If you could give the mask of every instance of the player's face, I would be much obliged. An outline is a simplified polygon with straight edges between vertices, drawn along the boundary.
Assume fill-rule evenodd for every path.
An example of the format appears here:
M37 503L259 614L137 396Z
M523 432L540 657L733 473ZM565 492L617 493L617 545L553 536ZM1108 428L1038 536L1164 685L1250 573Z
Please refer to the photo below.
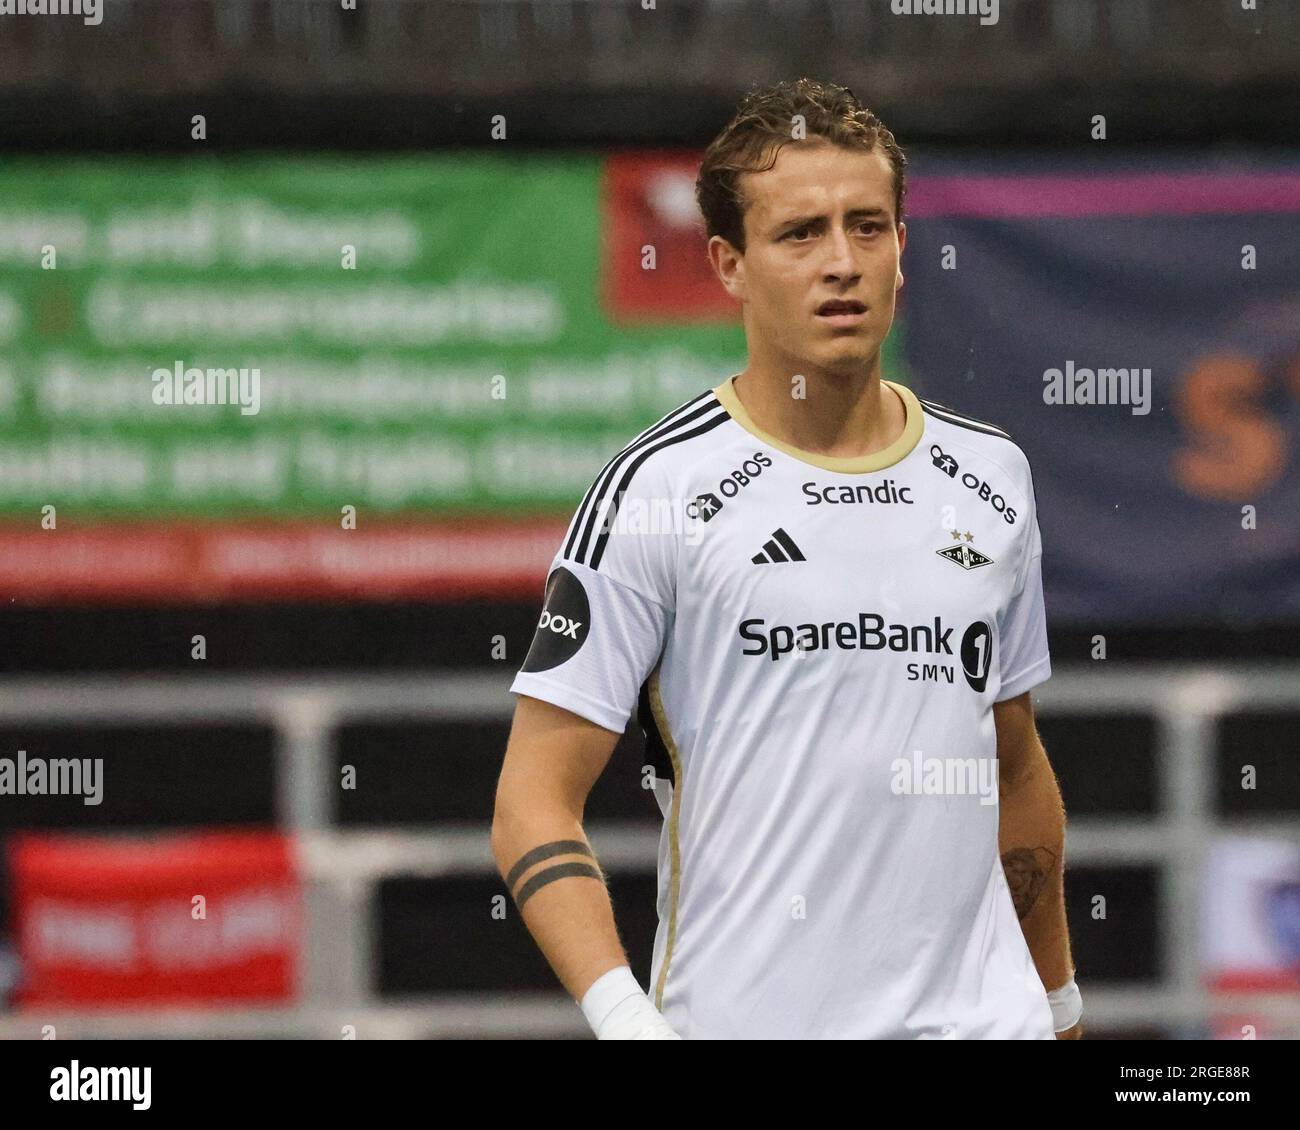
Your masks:
M770 171L742 176L741 190L748 203L745 219L747 250L735 258L732 293L744 303L745 324L751 347L783 361L794 372L813 367L830 372L855 372L873 363L893 322L896 290L901 287L900 258L907 237L904 225L896 226L891 166L882 152L850 150L825 142L784 145ZM831 299L854 303L855 312L829 313L821 309Z

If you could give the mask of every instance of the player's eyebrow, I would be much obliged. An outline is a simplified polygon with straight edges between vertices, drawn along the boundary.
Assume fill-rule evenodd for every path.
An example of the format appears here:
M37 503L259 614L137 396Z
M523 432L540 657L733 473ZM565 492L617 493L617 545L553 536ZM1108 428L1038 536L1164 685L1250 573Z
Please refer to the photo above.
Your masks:
M798 228L820 222L824 222L829 218L824 215L796 216L780 220L774 226L773 231L781 231ZM853 209L845 214L845 218L850 221L863 218L887 217L888 213L885 209L878 207Z

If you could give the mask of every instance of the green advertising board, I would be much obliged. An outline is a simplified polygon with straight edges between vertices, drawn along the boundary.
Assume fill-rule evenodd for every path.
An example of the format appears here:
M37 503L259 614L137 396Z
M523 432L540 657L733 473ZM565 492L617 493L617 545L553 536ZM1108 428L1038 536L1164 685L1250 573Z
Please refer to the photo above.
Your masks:
M5 204L0 214L0 542L13 565L0 579L21 592L41 592L33 576L64 577L62 591L91 593L131 542L166 537L151 554L199 563L187 591L220 585L231 555L211 542L225 531L291 531L338 529L345 507L357 514L354 530L455 531L455 548L442 541L426 590L437 590L452 564L479 575L482 562L466 558L465 534L545 519L536 544L544 547L610 455L668 410L743 368L746 356L737 306L705 320L678 315L631 320L612 317L602 275L621 252L611 245L605 158L595 155L503 157L481 154L345 157L27 158L4 161ZM96 532L94 545L39 539L54 530ZM678 160L675 207L683 206L689 163ZM685 245L703 261L703 236Z
M14 514L48 502L115 517L333 514L341 499L372 512L523 510L561 507L582 491L609 454L663 412L743 366L743 340L737 325L614 327L598 308L600 159L409 158L12 161L5 164L6 207L0 222L0 404L0 511ZM170 404L160 370L248 370L240 404Z

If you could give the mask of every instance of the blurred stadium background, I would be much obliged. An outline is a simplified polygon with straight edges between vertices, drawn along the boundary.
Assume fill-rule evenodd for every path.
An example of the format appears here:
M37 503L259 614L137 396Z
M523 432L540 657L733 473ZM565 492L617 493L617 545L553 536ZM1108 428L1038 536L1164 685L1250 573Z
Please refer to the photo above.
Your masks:
M672 406L744 367L737 313L709 278L692 198L693 162L749 84L807 75L848 85L890 124L913 160L906 288L886 372L927 396L1007 427L1030 454L1038 494L1054 672L1037 705L1069 811L1067 899L1090 1036L1175 1038L1300 1036L1300 72L1300 4L1230 0L1001 0L999 20L893 15L889 0L662 0L655 6L587 0L239 0L104 0L104 20L0 15L0 758L103 758L103 797L0 795L3 1036L298 1037L583 1037L587 1030L510 907L488 852L488 818L513 701L505 690L531 639L545 570L571 507L608 454ZM592 798L587 817L634 968L646 980L655 918L653 864L659 824L634 723ZM149 373L175 365L260 368L261 409L154 406ZM1043 372L1067 365L1151 369L1151 408L1044 404Z

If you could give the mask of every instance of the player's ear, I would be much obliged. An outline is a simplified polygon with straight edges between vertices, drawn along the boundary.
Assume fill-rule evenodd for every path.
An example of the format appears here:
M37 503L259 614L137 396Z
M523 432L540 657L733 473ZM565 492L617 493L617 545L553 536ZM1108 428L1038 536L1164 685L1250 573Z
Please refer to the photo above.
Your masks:
M896 291L901 289L904 283L904 277L901 270L901 257L906 244L907 229L904 223L898 224L898 238L900 258L900 265L897 271L895 287Z
M744 267L743 258L724 237L715 235L709 239L707 251L712 266L729 295L739 301L744 300Z

